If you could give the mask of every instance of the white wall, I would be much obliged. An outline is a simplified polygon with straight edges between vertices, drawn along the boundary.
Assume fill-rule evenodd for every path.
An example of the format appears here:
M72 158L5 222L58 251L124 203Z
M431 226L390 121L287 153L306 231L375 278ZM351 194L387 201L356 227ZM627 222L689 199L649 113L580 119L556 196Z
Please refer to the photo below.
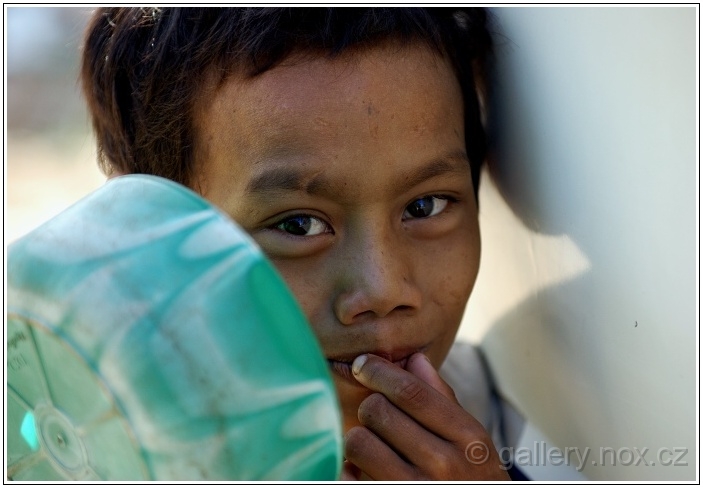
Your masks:
M482 345L502 395L554 446L592 450L582 474L592 480L693 480L697 473L697 322L698 36L697 7L653 7L621 8L599 7L547 8L494 8L502 36L495 36L499 60L495 111L499 140L495 163L496 185L484 176L481 193L482 268L459 335ZM600 448L648 452L637 467L625 451L616 466L597 466ZM684 466L662 466L656 452L662 449L688 449Z

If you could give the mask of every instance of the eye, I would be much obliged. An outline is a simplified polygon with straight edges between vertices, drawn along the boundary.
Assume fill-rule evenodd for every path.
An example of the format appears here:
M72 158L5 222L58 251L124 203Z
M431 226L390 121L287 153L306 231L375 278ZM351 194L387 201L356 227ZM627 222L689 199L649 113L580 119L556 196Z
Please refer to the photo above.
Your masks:
M289 217L273 225L273 228L292 235L299 236L313 236L329 232L331 231L327 223L317 217L302 215L296 215L298 216Z
M438 214L445 210L449 202L454 200L447 196L425 196L410 203L406 208L403 215L403 219L417 219L430 217Z

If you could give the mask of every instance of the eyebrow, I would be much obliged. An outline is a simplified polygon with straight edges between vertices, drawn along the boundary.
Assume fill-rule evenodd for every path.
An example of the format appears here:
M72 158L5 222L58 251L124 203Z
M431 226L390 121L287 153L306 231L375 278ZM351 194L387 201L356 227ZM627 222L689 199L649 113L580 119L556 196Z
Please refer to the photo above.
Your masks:
M449 154L426 165L408 174L400 185L400 192L402 193L409 190L422 183L435 177L453 173L464 175L470 173L470 166L468 158L465 152L461 151Z
M290 168L280 167L282 168L274 168L263 172L252 179L248 184L246 190L249 193L268 193L286 191L297 191L302 190L303 175L300 171Z
M269 169L254 177L248 184L246 188L247 193L254 194L273 194L294 191L305 192L312 195L334 195L339 193L329 181L321 174L314 177L310 180L309 174L293 167L279 167ZM465 152L459 151L434 160L418 169L409 173L400 184L400 193L407 191L427 180L440 176L453 173L465 175L471 172L468 158Z

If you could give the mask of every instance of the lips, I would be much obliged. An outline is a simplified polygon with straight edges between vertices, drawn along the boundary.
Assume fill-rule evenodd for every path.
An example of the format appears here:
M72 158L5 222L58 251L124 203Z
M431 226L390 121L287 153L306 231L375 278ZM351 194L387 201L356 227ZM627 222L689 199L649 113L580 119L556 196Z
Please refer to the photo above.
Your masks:
M364 354L360 352L349 359L327 358L331 370L338 376L348 381L358 385L358 383L352 373L352 364L354 359L358 356ZM373 354L392 362L403 369L406 368L409 357L416 352L421 352L426 348L420 347L409 350L392 353L378 352L369 352L369 354Z

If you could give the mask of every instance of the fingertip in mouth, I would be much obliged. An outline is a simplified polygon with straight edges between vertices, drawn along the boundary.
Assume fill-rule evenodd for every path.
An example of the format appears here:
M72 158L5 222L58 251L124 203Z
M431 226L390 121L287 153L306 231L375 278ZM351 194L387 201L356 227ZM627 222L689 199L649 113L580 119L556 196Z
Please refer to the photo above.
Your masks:
M327 358L330 369L336 374L346 380L358 385L359 384L352 372L352 364L355 358L365 353L360 353L349 359L339 359ZM423 352L424 348L420 348L402 356L396 360L392 360L393 356L387 353L379 353L373 352L367 353L382 357L405 370L408 364L409 358L414 354L418 352Z

